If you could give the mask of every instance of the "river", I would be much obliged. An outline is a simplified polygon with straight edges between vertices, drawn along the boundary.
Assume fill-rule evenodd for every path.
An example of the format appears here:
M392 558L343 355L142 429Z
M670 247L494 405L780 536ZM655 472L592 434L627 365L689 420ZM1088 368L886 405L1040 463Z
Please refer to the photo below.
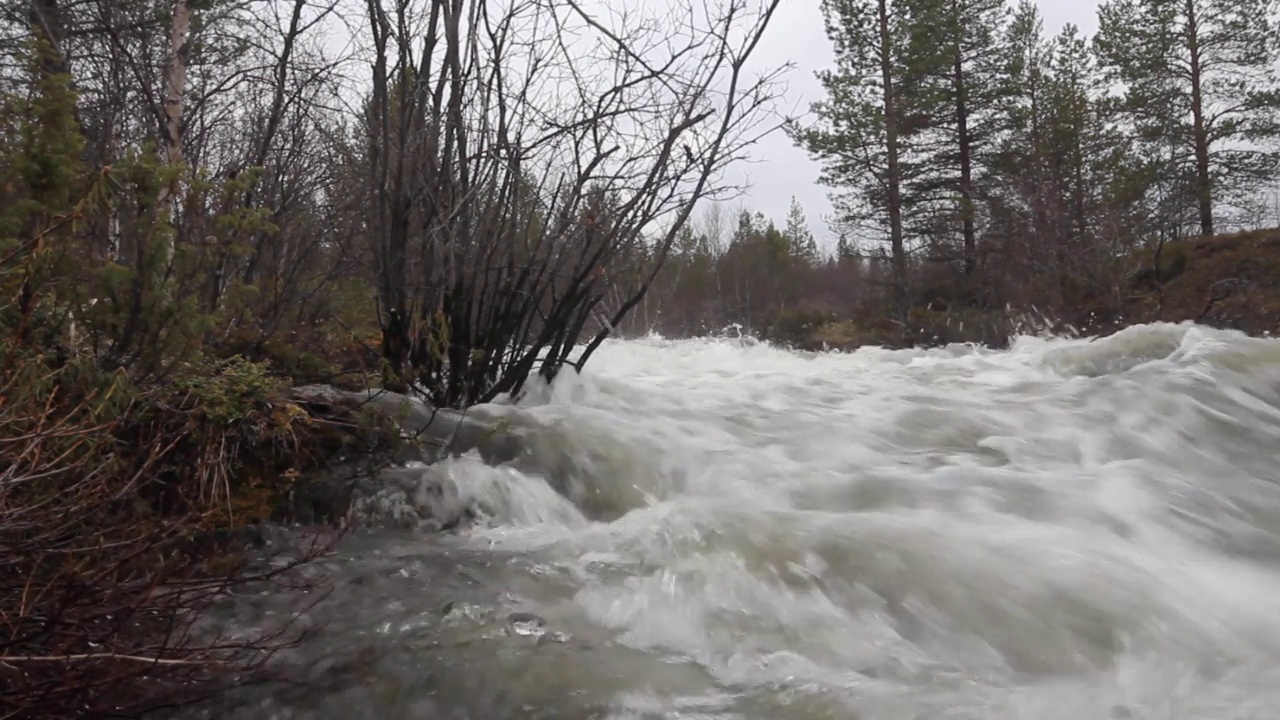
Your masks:
M352 535L322 567L334 579L334 594L307 617L325 629L292 657L312 684L304 688L251 690L233 716L258 718L685 719L713 720L1268 719L1280 716L1280 342L1188 325L1147 325L1099 340L1024 337L1002 352L966 346L927 350L798 353L735 340L635 340L605 344L586 371L512 405L477 409L531 433L545 472L490 466L466 456L444 465L462 493L494 509L486 523L457 535L369 532Z

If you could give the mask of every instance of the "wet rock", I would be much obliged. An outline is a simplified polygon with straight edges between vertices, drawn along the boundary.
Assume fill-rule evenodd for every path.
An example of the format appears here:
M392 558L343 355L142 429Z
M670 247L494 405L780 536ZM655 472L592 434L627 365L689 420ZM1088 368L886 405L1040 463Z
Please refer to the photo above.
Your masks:
M523 437L498 422L478 419L461 411L432 407L418 398L378 389L361 392L347 391L324 385L294 387L291 393L292 398L318 415L336 422L343 422L354 431L360 424L359 414L367 409L392 422L400 429L402 444L400 461L430 462L445 456L463 454L475 450L489 464L508 463L526 453Z
M370 479L369 463L339 457L328 467L304 473L294 484L278 513L293 523L308 525L338 525L347 517L357 485Z
M568 642L570 637L567 633L548 630L546 620L540 616L525 612L513 612L507 616L505 632L510 635L535 638L537 646L541 646L550 643L556 643L563 644Z
M347 391L322 384L292 388L291 398L320 421L321 443L329 456L324 468L305 473L295 484L283 513L291 519L305 524L352 522L356 524L432 531L450 529L476 516L474 511L459 500L456 487L448 475L423 468L440 459L476 451L487 464L508 463L528 453L524 437L494 419L478 419L459 411L435 408L416 398L383 390ZM387 438L385 434L398 432L399 438Z
M507 619L508 623L513 629L517 628L526 629L531 627L535 627L539 628L545 625L545 619L535 614L523 612L514 612L509 614ZM516 631L520 634L530 634L530 633Z
M461 500L456 486L447 473L436 466L384 469L356 484L347 519L357 525L437 532L454 528L475 517L475 510Z

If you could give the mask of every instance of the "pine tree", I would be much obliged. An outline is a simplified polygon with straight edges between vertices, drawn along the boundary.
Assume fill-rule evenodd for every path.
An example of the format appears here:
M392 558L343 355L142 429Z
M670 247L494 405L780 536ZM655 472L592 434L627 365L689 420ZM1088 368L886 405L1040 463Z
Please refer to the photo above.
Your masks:
M1076 26L1067 24L1053 42L1046 96L1049 127L1048 150L1053 169L1053 180L1058 190L1055 200L1065 216L1059 224L1060 231L1070 238L1078 238L1089 234L1091 223L1090 211L1095 200L1094 173L1097 159L1106 153L1115 137L1101 121L1100 107L1095 101L1101 95L1096 86L1097 76L1088 45Z
M1096 247L1102 221L1100 216L1108 183L1121 174L1118 164L1133 161L1113 123L1108 120L1109 110L1103 101L1105 94L1086 40L1074 24L1067 24L1051 44L1044 90L1044 132L1041 142L1039 162L1043 164L1042 176L1047 184L1047 197L1050 213L1043 237L1051 243L1044 256L1051 261L1051 283L1063 302L1071 303L1075 286L1087 272L1083 266L1100 258L1090 256L1089 249Z
M998 162L998 171L1005 180L1004 186L1017 194L1018 206L1027 208L1029 216L1027 223L1035 235L1040 236L1048 231L1049 197L1050 188L1047 177L1047 136L1049 132L1047 89L1052 50L1044 35L1043 21L1037 5L1031 0L1021 0L1011 18L1003 44L1007 53L1006 70L1009 90L1004 107L1004 146Z
M1047 294L1046 301L1071 304L1088 285L1101 279L1096 266L1112 262L1117 241L1132 236L1131 209L1144 202L1149 184L1146 174L1133 171L1144 164L1123 139L1108 103L1103 80L1086 40L1075 25L1067 24L1056 38L1046 38L1038 8L1029 0L1023 0L1015 10L1005 37L1009 94L1005 109L1005 129L994 186L1002 190L993 235L1007 247L1025 246L1023 257L1037 277L1037 291ZM1010 271L1028 280L1026 271Z
M858 252L855 246L849 238L847 232L841 232L837 238L836 249L836 259L839 263L854 259L858 257Z
M1005 56L998 40L1009 14L1004 0L906 0L911 41L910 67L919 77L921 109L928 122L911 130L926 137L926 150L920 161L930 172L921 172L920 194L935 196L942 204L947 220L937 225L940 230L959 225L963 249L963 269L966 275L974 271L977 261L978 189L980 178L990 165L1007 89Z
M30 317L48 286L49 277L54 274L51 264L67 258L74 264L74 255L62 252L43 252L72 234L83 173L83 137L75 117L76 96L55 50L45 38L33 38L19 57L23 74L18 91L0 96L0 255L9 259L0 270L0 290L9 298L17 297L17 304L0 307L0 325L19 328L23 338L33 338L36 329ZM46 338L39 338L46 342L58 333L53 322Z
M1189 164L1194 180L1194 204L1202 236L1214 234L1216 209L1231 202L1230 192L1247 192L1274 175L1280 164L1277 142L1280 138L1280 86L1275 67L1280 58L1280 27L1274 24L1280 0L1110 0L1099 8L1099 33L1095 42L1096 51L1111 80L1125 85L1123 108L1138 139L1168 153L1171 173Z
M909 305L905 234L903 222L905 173L911 171L902 161L911 148L905 147L902 127L912 105L899 91L909 83L908 40L903 7L888 0L822 0L826 34L834 46L836 69L817 73L827 97L810 106L817 122L807 127L791 122L787 129L793 140L824 165L820 181L836 190L831 197L842 224L865 224L879 228L887 237L893 261L894 303L900 320L906 321Z
M75 115L76 97L70 86L71 76L55 71L59 65L55 51L45 40L33 40L19 59L24 67L26 88L0 98L0 222L0 242L33 244L54 216L68 212L75 199L83 169L81 159L84 143Z

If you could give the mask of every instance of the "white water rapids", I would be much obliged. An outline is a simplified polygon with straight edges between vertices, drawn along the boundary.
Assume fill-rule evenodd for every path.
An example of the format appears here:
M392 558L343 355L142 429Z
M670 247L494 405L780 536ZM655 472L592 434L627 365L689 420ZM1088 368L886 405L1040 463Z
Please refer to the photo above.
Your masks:
M459 490L502 510L488 523L450 540L405 536L368 538L347 557L352 568L404 559L395 582L351 597L338 633L381 639L369 669L321 707L272 710L272 717L549 718L752 720L866 719L1264 719L1280 717L1280 342L1190 325L1151 325L1095 341L1022 337L1007 352L975 348L812 354L722 340L612 342L603 347L585 372L515 406L480 409L531 432L547 477L462 457L448 462ZM539 639L500 628L513 610L546 620ZM479 590L451 596L448 563L469 564ZM448 560L423 561L426 545L447 547Z

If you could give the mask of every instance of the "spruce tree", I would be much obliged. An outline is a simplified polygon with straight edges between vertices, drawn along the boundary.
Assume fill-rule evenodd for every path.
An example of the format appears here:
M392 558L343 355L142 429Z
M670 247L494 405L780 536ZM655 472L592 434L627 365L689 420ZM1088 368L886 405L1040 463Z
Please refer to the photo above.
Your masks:
M907 130L924 136L923 168L918 185L920 194L944 200L951 221L940 224L941 229L958 223L962 238L963 272L972 273L977 264L978 183L990 164L1007 91L1005 55L998 41L1009 15L1005 0L904 0L909 19L910 51L907 59L909 71L918 78L920 106L925 122Z
M824 166L820 181L835 190L831 196L841 224L866 227L886 236L892 254L894 302L900 320L906 321L909 305L904 217L904 157L910 148L903 148L902 127L912 105L901 95L902 86L910 84L908 39L904 6L884 0L823 0L822 7L826 33L834 47L836 67L817 74L827 96L810 107L816 121L807 127L793 121L787 128L793 140Z
M800 262L803 267L813 267L818 264L819 256L815 240L809 228L804 209L793 195L787 214L784 235L790 247L792 255Z

